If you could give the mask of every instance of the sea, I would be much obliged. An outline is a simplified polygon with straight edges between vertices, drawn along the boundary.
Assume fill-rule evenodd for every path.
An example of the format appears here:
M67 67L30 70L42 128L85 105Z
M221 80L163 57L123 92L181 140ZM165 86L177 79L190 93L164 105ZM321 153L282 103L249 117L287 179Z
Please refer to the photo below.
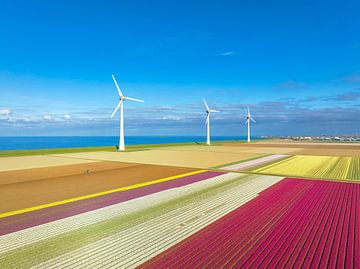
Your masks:
M107 146L114 146L118 144L118 137L114 136L27 136L29 137L21 136L15 137L0 137L0 150L25 150L38 149L61 148L79 148L84 147ZM204 136L126 136L125 141L126 145L156 144L162 144L188 142L199 143L207 141ZM245 140L247 138L243 136L212 136L211 141ZM252 139L262 139L259 137L255 137Z

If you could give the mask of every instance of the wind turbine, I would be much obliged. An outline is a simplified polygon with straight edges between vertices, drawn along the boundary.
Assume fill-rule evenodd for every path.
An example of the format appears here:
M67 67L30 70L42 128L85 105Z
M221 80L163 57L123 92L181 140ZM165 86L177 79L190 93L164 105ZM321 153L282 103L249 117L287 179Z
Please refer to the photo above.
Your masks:
M120 89L114 76L113 74L112 76L113 80L116 86L119 96L119 102L117 106L111 116L112 119L116 113L119 109L120 107L120 130L119 145L119 149L120 151L124 151L125 150L124 135L124 124L123 109L125 100L129 100L139 102L143 102L145 101L129 97L124 96Z
M250 124L252 120L255 124L256 122L251 116L249 106L247 109L247 119L245 123L246 124L248 125L248 135L247 142L249 143L251 141L250 134Z
M220 111L213 110L209 108L204 98L203 99L206 109L206 111L207 115L205 125L206 123L207 129L207 140L206 144L209 145L210 145L210 114L213 112L218 112Z

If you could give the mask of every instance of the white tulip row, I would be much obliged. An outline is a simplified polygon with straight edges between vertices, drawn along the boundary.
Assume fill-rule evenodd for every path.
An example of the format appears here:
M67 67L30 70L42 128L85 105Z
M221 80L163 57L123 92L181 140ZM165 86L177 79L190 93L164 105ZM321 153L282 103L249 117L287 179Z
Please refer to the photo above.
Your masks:
M245 182L223 192L209 197L205 197L187 205L177 210L171 211L160 216L108 237L35 266L35 268L133 268L139 265L167 249L203 228L257 196L259 192L274 184L282 179L278 177L264 176L258 176L253 179Z
M289 155L278 154L274 154L272 155L263 157L252 160L239 163L224 167L220 168L223 170L236 171L241 170L245 171L244 170L255 167L265 164L268 164L272 162L287 158Z
M170 189L110 206L70 217L52 222L16 232L6 235L0 237L0 254L8 251L17 248L30 244L58 235L78 229L96 223L116 217L126 216L126 215L149 207L149 205L154 206L158 205L168 200L180 197L184 195L194 193L203 189L229 181L240 176L246 176L242 174L228 173L223 175L222 175L177 188Z

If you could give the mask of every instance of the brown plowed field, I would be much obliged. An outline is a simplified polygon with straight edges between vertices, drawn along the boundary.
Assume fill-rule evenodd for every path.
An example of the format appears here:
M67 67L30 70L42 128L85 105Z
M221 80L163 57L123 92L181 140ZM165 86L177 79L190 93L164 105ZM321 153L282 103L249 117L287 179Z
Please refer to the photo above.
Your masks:
M324 156L328 156L355 157L360 156L360 149L348 149L322 148L306 148L308 149L303 149L296 152L297 155L305 155Z
M360 150L360 143L355 144L351 144L329 143L313 143L285 142L282 143L278 142L277 143L273 142L259 142L255 143L251 143L249 144L243 143L229 143L223 144L227 146L246 147L250 147L254 148L258 147L262 148L263 147L270 147L291 148L301 148L322 149L343 149L356 150Z
M63 200L121 187L185 173L195 171L195 169L139 164L104 162L93 163L42 168L2 172L0 174L0 213L12 211L34 206Z

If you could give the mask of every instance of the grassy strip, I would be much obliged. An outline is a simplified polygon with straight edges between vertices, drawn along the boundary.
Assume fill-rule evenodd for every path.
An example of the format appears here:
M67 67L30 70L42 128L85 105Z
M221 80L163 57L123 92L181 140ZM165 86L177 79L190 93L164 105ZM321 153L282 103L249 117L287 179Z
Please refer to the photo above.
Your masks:
M107 146L105 147L98 147L78 148L61 148L49 149L29 150L10 150L0 151L0 157L8 157L21 156L40 155L53 154L74 153L84 152L99 151L116 151L116 147L111 147Z
M117 217L102 222L96 223L80 229L66 233L9 251L0 255L0 268L27 268L84 246L124 230L157 217L171 211L192 203L200 202L204 199L211 197L239 185L252 180L255 176L250 175L233 179L227 182L221 183L215 186L208 187L200 191L188 194L181 197L166 201L158 205L131 213L125 216Z

